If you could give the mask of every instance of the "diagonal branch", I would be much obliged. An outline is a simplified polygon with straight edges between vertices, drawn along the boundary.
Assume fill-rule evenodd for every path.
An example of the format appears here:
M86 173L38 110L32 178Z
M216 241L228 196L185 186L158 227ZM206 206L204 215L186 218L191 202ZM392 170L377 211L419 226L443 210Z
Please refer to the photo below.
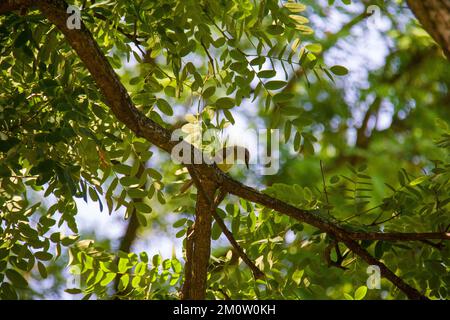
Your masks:
M77 53L86 66L106 100L106 103L117 118L139 137L143 137L161 149L170 153L173 147L180 143L188 146L189 150L196 152L202 152L185 142L172 141L170 131L162 127L141 113L133 104L130 97L93 37L83 23L81 30L71 30L67 28L66 23L67 15L66 10L67 4L62 0L41 0L33 2L47 18L58 27L65 36L68 42ZM344 244L357 255L370 264L379 266L382 274L407 295L411 299L425 299L425 297L398 277L381 262L373 257L352 238L352 233L319 217L308 211L300 209L261 193L255 189L244 185L226 175L215 166L202 163L191 167L196 169L200 176L202 185L210 183L207 188L209 194L198 196L202 207L202 212L208 212L201 223L207 226L210 207L207 200L211 203L214 195L216 185L222 185L225 191L252 202L257 203L287 215L295 219L309 224L333 236ZM209 247L209 240L202 248L202 254L206 252ZM0 4L1 9L6 2L15 2L10 0L2 0Z
M370 265L377 265L380 269L382 275L388 279L411 299L428 299L396 275L383 263L372 256L361 246L356 241L352 239L350 233L340 227L328 222L317 216L305 210L297 208L267 195L261 193L255 189L251 188L231 179L225 179L222 186L229 192L240 197L252 202L258 203L264 206L285 214L295 219L309 224L333 236L345 244L346 246Z
M247 265L251 270L255 279L261 279L265 277L264 273L260 270L248 256L239 244L238 244L230 230L229 231L223 220L215 211L212 211L212 214L215 220L220 227L222 231L241 258Z
M227 227L225 223L221 217L217 214L216 210L215 210L220 203L223 199L227 193L222 191L218 196L215 201L214 206L214 210L211 211L211 213L217 223L228 240L235 250L239 255L244 262L251 270L255 279L261 279L265 277L264 273L260 270L248 256L242 248L238 243L234 237L232 233Z
M439 240L450 240L450 233L446 232L436 232L414 233L410 233L390 232L386 233L376 232L361 233L363 232L349 232L350 237L355 240L376 240L399 241L416 241Z

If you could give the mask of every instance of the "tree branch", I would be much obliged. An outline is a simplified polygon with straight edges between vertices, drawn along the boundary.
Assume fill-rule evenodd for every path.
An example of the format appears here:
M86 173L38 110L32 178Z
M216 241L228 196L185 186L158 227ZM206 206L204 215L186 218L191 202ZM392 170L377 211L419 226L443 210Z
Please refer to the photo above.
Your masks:
M184 270L185 277L184 282L182 289L181 300L185 300L189 299L190 295L192 279L192 273L193 251L193 240L192 242L193 236L194 226L190 226L187 231L186 238L186 248L185 250L186 254L186 258Z
M223 220L217 213L215 209L211 211L211 212L215 220L220 227L222 231L240 257L247 265L251 270L255 279L261 279L265 277L264 273L258 268L248 256L237 242L234 237L231 231L228 229ZM216 199L214 208L216 208L221 201L220 194L217 201ZM221 193L224 195L227 193Z
M436 240L450 240L450 233L444 232L435 232L415 233L411 233L389 232L386 233L376 232L363 233L359 232L348 232L350 237L355 240L375 240L398 241L413 241Z
M383 263L372 256L354 240L351 237L349 232L335 225L330 223L315 215L305 210L297 208L267 195L263 194L256 190L231 179L224 179L223 185L227 191L233 194L252 202L258 203L264 206L285 214L295 219L309 224L333 236L342 242L352 251L370 265L375 265L379 266L382 275L388 279L411 299L427 299L427 298L396 275Z
M407 0L408 5L423 27L442 48L447 59L450 59L450 27L449 29L450 21L450 1L446 0L429 0L425 1L421 0Z
M5 0L1 2L0 3L0 14L3 14L18 10L26 9L31 6L32 2L31 0L15 0L13 1Z

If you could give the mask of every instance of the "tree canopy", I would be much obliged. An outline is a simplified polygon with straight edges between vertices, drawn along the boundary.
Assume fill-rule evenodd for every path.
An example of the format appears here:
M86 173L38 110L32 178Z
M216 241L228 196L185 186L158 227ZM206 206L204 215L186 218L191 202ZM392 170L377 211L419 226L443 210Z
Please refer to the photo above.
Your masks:
M137 299L447 299L450 294L450 128L450 46L448 32L450 9L444 0L373 1L175 0L70 0L0 0L0 298L5 299L68 298ZM212 160L223 146L245 146L249 169L240 161L228 172ZM106 214L109 224L123 227L119 236L104 236L94 217ZM154 249L144 239L162 247ZM163 244L173 252L161 252Z

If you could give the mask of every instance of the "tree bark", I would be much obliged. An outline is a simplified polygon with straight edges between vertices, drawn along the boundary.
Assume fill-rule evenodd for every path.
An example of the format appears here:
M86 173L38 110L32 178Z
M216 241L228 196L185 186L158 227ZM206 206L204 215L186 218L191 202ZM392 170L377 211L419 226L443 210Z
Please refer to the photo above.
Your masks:
M186 240L186 260L185 281L183 291L182 299L187 300L204 300L206 296L207 282L207 275L211 249L211 230L212 218L211 211L214 204L213 200L217 189L217 183L207 177L204 177L196 181L197 188L196 217L191 236L189 233ZM198 178L193 176L194 181Z
M410 8L423 27L442 48L447 58L450 59L450 0L406 0Z
M193 252L192 279L189 298L195 300L204 300L206 295L207 273L209 263L211 248L211 230L212 218L209 198L213 200L216 189L215 183L211 181L206 182L202 181L203 187L209 199L204 196L201 192L197 191L196 216L193 241Z

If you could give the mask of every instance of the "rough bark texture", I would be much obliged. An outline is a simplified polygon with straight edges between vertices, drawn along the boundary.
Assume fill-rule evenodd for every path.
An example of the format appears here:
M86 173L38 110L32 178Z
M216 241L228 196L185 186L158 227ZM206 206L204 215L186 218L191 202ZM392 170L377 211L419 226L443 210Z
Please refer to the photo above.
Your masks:
M424 299L424 296L397 276L380 261L374 258L355 241L363 238L360 233L356 234L346 230L339 226L324 220L309 211L297 208L260 192L239 182L222 173L215 165L198 164L189 167L199 173L199 183L204 192L198 191L196 218L192 243L192 274L188 299L205 299L206 283L206 274L209 262L211 225L210 205L214 198L214 193L219 186L225 191L252 202L258 203L302 222L307 223L330 235L340 242L344 243L351 251L369 264L379 266L382 274L407 295L411 299ZM83 24L81 30L69 30L66 25L67 16L66 9L67 4L62 0L42 0L33 2L49 20L59 28L85 65L105 98L106 103L116 117L138 136L143 137L161 149L170 152L178 142L171 140L171 132L146 117L133 105L127 92L90 33ZM0 0L0 13L7 12L8 8L14 10L22 8L16 4L29 3L26 1ZM423 236L428 236L432 239L449 239L448 233L433 233L414 238L416 240L426 240ZM389 240L397 240L412 239L409 234L396 233ZM369 237L374 240L386 238L386 234L371 233ZM196 153L201 152L193 147L189 146ZM194 180L196 174L190 174Z
M193 247L192 254L192 275L190 288L188 297L185 297L186 299L199 300L205 299L207 280L207 274L209 263L211 248L211 228L212 220L210 199L214 199L214 195L217 187L215 181L206 181L204 180L200 181L207 196L198 190L197 191L196 214L192 243Z
M408 5L423 27L442 48L447 58L450 59L450 0L407 0Z

